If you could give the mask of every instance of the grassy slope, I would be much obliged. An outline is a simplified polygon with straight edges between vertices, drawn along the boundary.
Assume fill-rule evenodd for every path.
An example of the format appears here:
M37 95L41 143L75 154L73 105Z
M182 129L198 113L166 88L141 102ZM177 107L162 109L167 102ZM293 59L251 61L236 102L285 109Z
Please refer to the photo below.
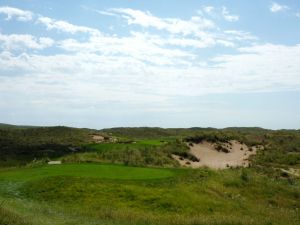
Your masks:
M2 123L0 123L0 127L2 130L2 128L6 129L4 128L18 129L22 129L33 128L37 128L37 126L21 125L14 125Z
M63 164L61 165L46 165L42 167L31 168L13 169L5 170L0 172L0 178L3 180L9 180L24 181L43 178L53 176L65 176L88 177L92 178L113 179L133 179L131 180L140 179L152 179L165 178L173 175L171 170L152 168L126 167L118 165L109 165L105 164L101 165L97 164Z
M157 138L171 140L176 138L183 139L190 137L199 137L213 141L235 139L243 142L250 146L253 145L261 145L265 146L265 150L260 152L255 159L255 164L261 167L271 167L269 166L284 167L294 166L299 167L300 163L300 130L268 130L260 128L251 128L235 127L222 129L204 128L173 129L151 128L141 127L143 128L119 128L105 129L104 131L113 135L125 137L133 139L135 138L140 139L144 138L153 139Z
M178 153L188 153L188 148L184 143L174 140L168 142L157 139L149 139L147 140L138 140L132 143L111 143L89 144L84 147L85 153L80 153L69 155L62 157L63 162L73 163L76 162L97 162L116 163L134 166L165 166L170 167L179 166L178 162L171 157L171 154Z
M18 127L13 129L7 128L0 128L0 165L13 165L30 161L36 158L65 156L72 153L68 147L75 146L80 150L82 146L92 142L90 134L97 132L99 133L104 132L118 137L122 140L135 140L136 144L121 145L111 144L106 144L96 145L84 150L92 151L103 154L96 159L106 162L119 162L123 163L122 156L130 154L136 156L131 165L171 165L175 163L169 158L171 150L166 150L162 141L173 143L175 139L184 139L187 137L203 137L210 140L236 139L244 142L249 145L263 144L267 149L257 157L256 163L263 167L269 163L284 165L296 165L300 163L300 134L299 130L284 130L276 131L259 128L228 128L222 129L204 128L174 129L152 128L143 127L141 128L119 128L105 129L101 131L63 127L45 127L21 129ZM149 151L158 153L149 157ZM124 154L117 156L122 150ZM185 151L181 146L181 151ZM124 161L129 161L132 159L127 159ZM124 152L127 147L127 152Z
M79 147L84 144L91 142L91 138L89 135L93 130L71 128L67 127L47 127L31 128L21 129L18 127L16 128L0 128L0 165L10 165L23 164L36 158L51 157L55 157L71 153L69 149L70 146L74 146Z
M299 220L300 196L300 185L298 180L291 180L283 179L275 180L258 173L254 169L243 170L239 169L222 171L212 171L205 169L194 170L184 169L156 169L116 166L108 165L79 164L75 165L47 166L39 168L4 170L0 173L0 199L5 200L0 215L5 210L11 214L18 215L18 220L40 225L47 224L145 224L283 224L298 224Z
M28 160L21 154L43 152L51 147L55 157L62 156L64 160L72 162L115 162L131 165L158 166L173 165L169 155L177 151L182 153L186 151L176 139L183 139L187 137L206 138L210 140L237 139L249 144L263 144L266 150L260 152L253 160L253 168L221 171L178 169L154 169L108 165L80 164L13 169L0 169L0 224L16 225L27 224L57 224L61 225L84 224L223 224L299 224L300 180L282 173L274 168L300 168L300 130L287 130L275 131L258 128L229 128L218 130L211 128L170 129L154 128L118 128L102 130L127 140L135 140L136 144L116 143L87 145L90 132L94 131L62 127L52 128L0 129L0 143L1 157L22 155L21 160ZM83 146L85 153L73 153L61 151L61 146Z

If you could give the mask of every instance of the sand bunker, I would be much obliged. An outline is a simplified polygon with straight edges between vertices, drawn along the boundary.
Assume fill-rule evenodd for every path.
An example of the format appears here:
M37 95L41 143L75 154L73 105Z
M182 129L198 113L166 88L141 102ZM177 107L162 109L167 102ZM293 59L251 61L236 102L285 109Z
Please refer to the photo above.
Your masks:
M172 155L174 159L175 159L181 164L179 165L195 168L206 166L211 168L218 169L223 169L231 167L235 167L239 166L248 167L249 165L249 156L256 154L257 149L261 148L259 146L250 148L246 145L234 140L227 143L218 143L218 144L205 141L201 143L197 144L191 144L193 145L188 147L190 147L190 153L194 155L200 162L194 162L190 160L176 155Z

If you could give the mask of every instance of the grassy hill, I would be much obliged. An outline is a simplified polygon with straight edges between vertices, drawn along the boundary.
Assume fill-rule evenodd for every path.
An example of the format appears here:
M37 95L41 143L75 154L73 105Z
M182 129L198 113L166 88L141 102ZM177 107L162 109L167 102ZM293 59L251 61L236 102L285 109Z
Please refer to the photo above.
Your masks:
M271 164L288 165L294 165L299 163L300 159L300 134L299 130L268 130L260 128L227 128L223 129L205 128L175 128L169 129L144 127L136 128L118 128L104 129L99 131L88 129L73 128L60 126L56 127L38 127L22 126L4 125L0 130L0 165L14 165L18 163L24 164L35 159L64 157L67 162L77 162L84 161L122 163L132 165L155 165L160 166L169 165L176 165L170 154L174 153L187 154L186 144L182 143L186 140L201 139L210 140L214 142L233 139L238 140L250 146L255 145L261 145L265 146L265 150L260 152L253 161L257 164L264 166ZM91 145L94 141L91 136L96 133L104 134L108 137L117 137L115 143L103 143Z
M232 169L220 171L214 171L207 169L160 169L120 166L104 164L65 164L63 165L0 170L0 199L2 203L0 207L0 224L14 225L29 224L33 225L52 224L66 225L71 224L80 224L84 225L93 224L105 224L109 225L116 224L131 225L135 224L178 225L196 224L215 225L227 224L252 225L260 224L293 225L299 224L299 211L300 181L295 179L276 179L260 173L253 169Z
M5 128L20 129L33 128L37 126L33 126L19 125L14 125L2 123L0 123L0 127L1 129Z
M27 162L36 158L51 157L55 157L63 155L71 152L69 147L76 147L80 148L82 144L91 142L91 138L89 135L92 131L90 130L65 127L27 127L26 129L12 126L10 127L0 128L0 164L10 164Z
M145 225L196 225L263 225L267 224L298 225L300 220L299 214L300 184L299 176L300 164L300 130L270 130L259 128L228 128L222 129L206 128L170 129L142 127L138 128L115 128L99 130L81 129L66 127L24 127L4 125L0 128L0 225L91 225ZM232 168L225 170L214 170L207 168L192 169L179 167L178 162L172 158L172 154L192 158L187 143L196 143L201 140L210 141L216 143L235 139L250 146L255 145L265 146L251 160L251 168ZM61 160L63 165L46 165L47 160ZM101 143L92 138L96 135L106 137Z

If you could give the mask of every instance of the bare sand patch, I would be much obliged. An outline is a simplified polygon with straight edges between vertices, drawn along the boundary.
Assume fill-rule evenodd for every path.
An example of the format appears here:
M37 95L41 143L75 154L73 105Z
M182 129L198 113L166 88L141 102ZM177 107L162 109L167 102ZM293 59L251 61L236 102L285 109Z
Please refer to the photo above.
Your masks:
M290 168L286 169L282 169L282 167L280 170L285 173L298 177L300 177L300 169Z
M91 135L92 140L96 143L100 143L105 141L105 137L101 135L97 134L92 134L94 135Z
M249 165L249 156L256 154L258 147L249 147L246 145L235 140L232 140L227 143L213 143L205 141L201 143L197 144L189 145L190 149L190 153L194 155L200 162L194 162L190 160L176 155L171 156L178 161L182 166L186 166L194 168L203 167L205 166L216 169L223 169L231 167L239 167L237 166L248 167Z
M55 165L62 164L62 162L60 161L49 161L48 164L51 165Z

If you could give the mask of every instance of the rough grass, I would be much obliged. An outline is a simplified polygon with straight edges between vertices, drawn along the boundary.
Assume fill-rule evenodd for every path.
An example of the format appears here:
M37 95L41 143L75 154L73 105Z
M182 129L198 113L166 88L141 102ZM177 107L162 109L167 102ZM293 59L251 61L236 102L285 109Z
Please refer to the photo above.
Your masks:
M61 225L82 224L172 224L176 225L193 224L239 224L243 225L250 224L299 224L300 192L299 180L275 179L263 175L252 169L231 169L224 171L214 171L207 169L153 169L106 165L80 164L76 165L66 165L26 169L25 168L2 171L0 175L0 196L8 202L4 205L15 215L21 215L32 224L57 224Z
M148 140L139 140L132 143L102 143L86 145L84 148L86 152L84 153L78 153L72 154L62 157L62 161L70 163L89 162L97 162L116 163L134 166L149 166L170 167L179 166L179 163L171 157L171 154L188 154L188 150L187 145L177 140L173 140L168 142L162 141L158 139L150 139Z
M21 217L21 216L6 209L1 206L0 209L0 224L3 225L29 225L29 223Z

